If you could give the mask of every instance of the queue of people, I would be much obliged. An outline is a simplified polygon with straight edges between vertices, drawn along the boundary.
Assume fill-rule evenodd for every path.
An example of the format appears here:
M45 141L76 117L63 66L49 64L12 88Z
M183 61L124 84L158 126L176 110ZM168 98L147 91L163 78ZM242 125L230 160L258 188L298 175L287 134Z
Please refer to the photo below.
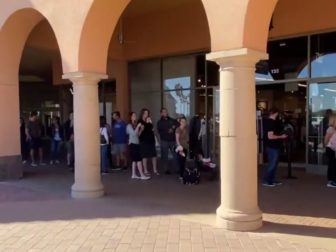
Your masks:
M132 170L131 179L149 180L152 176L160 176L157 163L157 150L156 148L159 141L161 153L161 163L165 174L171 174L173 166L168 158L170 153L176 160L178 165L180 178L182 177L186 159L188 152L188 139L187 122L185 118L178 120L169 117L167 109L163 108L161 111L161 117L156 126L159 138L157 138L155 133L156 129L150 116L150 111L147 109L142 109L138 118L135 112L131 112L129 116L128 124L121 119L118 111L113 113L113 120L110 133L110 137L108 137L108 126L104 117L101 117L101 124L100 133L101 139L105 138L101 143L101 170L103 175L107 174L108 168L107 160L108 154L103 146L108 144L110 138L112 145L112 155L115 160L114 170L124 169L127 165L126 153L129 153ZM182 146L183 156L179 150ZM151 165L152 171L148 171Z
M175 120L169 116L167 109L162 108L160 112L160 118L155 126L152 120L149 109L142 109L138 117L135 112L131 112L127 124L121 117L118 111L113 112L111 124L108 124L104 116L100 116L100 126L99 130L100 140L100 154L101 174L105 175L114 170L126 170L129 163L132 168L131 179L148 180L154 176L159 176L160 172L158 168L157 153L157 147L160 146L161 157L160 170L166 174L172 174L174 166L181 180L182 180L186 165L186 161L190 153L191 159L196 154L198 159L214 168L208 159L203 158L202 146L200 138L201 134L201 119L196 115L191 122L190 132L185 116ZM73 172L74 166L74 129L73 114L71 113L68 120L62 125L59 117L53 117L51 121L51 126L46 130L50 145L50 155L49 164L54 165L61 164L63 149L66 149L66 163ZM34 110L30 115L27 125L21 118L21 134L22 160L25 164L29 158L33 167L46 165L44 157L44 147L47 142L42 140L43 133L44 129L38 117L38 113ZM191 142L193 148L189 148Z
M47 165L44 160L44 146L43 137L45 129L39 119L38 112L33 110L30 114L28 122L26 124L23 118L20 118L20 135L22 163L24 164L28 162L29 158L31 162L30 165L34 167L39 166L37 165L43 166ZM50 127L46 129L46 133L50 139L50 158L49 165L61 164L62 144L65 143L67 158L67 164L73 172L74 162L74 139L73 118L73 114L71 113L68 120L62 125L59 117L53 117ZM37 163L36 156L39 158Z

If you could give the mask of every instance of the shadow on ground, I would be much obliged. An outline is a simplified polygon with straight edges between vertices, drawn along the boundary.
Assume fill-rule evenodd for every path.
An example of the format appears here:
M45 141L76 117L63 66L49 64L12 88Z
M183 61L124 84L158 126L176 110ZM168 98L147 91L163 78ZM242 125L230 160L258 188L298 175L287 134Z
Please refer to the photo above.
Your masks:
M100 199L80 200L74 200L70 198L70 190L73 183L73 174L63 167L42 167L35 169L27 169L25 178L19 181L0 182L0 223L83 219L143 217L157 215L161 216L168 215L208 215L214 218L215 211L219 204L220 198L219 182L205 179L197 186L186 186L179 183L175 175L163 175L155 177L150 181L135 181L130 179L129 171L123 172L115 172L103 177L106 192L106 196ZM336 235L336 189L326 188L324 178L319 176L308 175L301 171L296 171L299 180L285 181L283 186L274 188L259 187L259 204L264 214L265 226L256 232L271 233L297 234L301 235L332 238Z

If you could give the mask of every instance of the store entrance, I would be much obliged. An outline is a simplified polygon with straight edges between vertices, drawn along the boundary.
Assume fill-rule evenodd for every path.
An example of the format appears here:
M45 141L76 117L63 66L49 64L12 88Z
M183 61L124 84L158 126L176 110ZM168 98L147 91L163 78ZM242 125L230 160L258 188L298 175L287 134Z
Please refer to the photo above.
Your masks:
M324 174L326 173L326 169L327 159L325 153L325 148L324 139L329 122L329 116L336 111L336 82L328 82L312 81L309 86L308 127L308 160L307 169L313 173Z
M291 152L291 159L293 163L305 164L306 160L306 118L307 82L295 82L291 83L284 83L263 85L257 84L256 88L257 108L261 113L261 118L267 118L267 112L270 108L275 107L281 111L281 126L284 130L289 127L293 131L293 135L290 140ZM280 160L282 162L287 162L288 152L287 143L284 143Z

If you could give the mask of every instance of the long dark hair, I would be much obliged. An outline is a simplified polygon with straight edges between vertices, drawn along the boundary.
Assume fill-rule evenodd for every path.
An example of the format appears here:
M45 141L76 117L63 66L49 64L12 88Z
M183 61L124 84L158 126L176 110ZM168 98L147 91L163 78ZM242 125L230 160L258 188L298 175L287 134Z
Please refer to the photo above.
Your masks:
M129 115L129 122L133 127L134 129L136 127L137 123L138 120L136 118L135 122L132 122L132 118L133 114L136 115L136 113L134 112L130 112Z
M145 108L143 108L140 113L140 116L139 121L143 121L143 116L145 112L148 112L148 118L150 116L150 112L149 109Z
M105 116L100 116L100 128L104 128L106 125L106 120Z
M56 120L56 123L57 127L60 127L60 117L56 116L54 117L53 117L52 121ZM54 122L52 122L52 126L55 127Z

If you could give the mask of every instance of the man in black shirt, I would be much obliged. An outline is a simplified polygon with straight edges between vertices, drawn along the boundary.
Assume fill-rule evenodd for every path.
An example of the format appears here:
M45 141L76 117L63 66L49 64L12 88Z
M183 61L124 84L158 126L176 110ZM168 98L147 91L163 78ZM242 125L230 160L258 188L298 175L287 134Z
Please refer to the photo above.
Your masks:
M264 125L265 142L266 150L268 158L268 164L266 172L264 178L263 185L273 187L282 183L276 182L275 179L276 169L277 169L280 151L282 144L282 140L287 138L287 134L282 134L279 132L279 128L277 124L277 119L279 112L275 107L269 111L269 118L265 120Z
M170 175L170 171L168 163L168 155L169 149L171 152L173 156L174 154L174 148L176 140L175 137L175 131L178 126L178 122L168 116L168 112L167 109L163 108L161 110L161 117L157 124L157 128L160 138L161 159L163 163L162 163L165 167L165 173Z

